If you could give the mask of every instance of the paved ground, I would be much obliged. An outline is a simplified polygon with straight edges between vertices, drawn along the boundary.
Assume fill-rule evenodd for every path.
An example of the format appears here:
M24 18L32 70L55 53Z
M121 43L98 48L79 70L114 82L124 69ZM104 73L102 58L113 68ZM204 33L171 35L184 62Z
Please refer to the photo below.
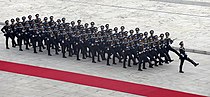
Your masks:
M46 16L54 15L55 19L65 17L68 22L75 21L81 19L83 23L94 21L97 26L104 25L109 22L111 28L118 27L124 25L127 30L133 29L139 26L141 33L153 29L157 34L164 33L167 31L171 33L171 38L178 38L173 45L178 47L178 43L182 40L186 43L186 47L192 49L199 49L209 51L210 45L209 35L210 27L210 13L209 0L122 0L75 0L33 0L29 2L28 0L0 0L0 11L0 22L6 21L4 20L18 17L27 16L30 14L34 16L35 14L39 13L42 19Z
M97 88L81 85L69 83L58 81L40 78L23 75L16 74L0 71L0 76L1 80L0 85L1 83L0 92L0 97L139 97L139 96L131 94L120 92L113 91L104 89Z
M27 51L25 50L22 52L18 51L18 48L12 48L8 50L4 48L4 38L0 36L0 60L2 60L21 63L50 68L68 71L86 74L108 78L115 79L132 82L149 85L160 87L192 93L210 96L210 68L209 61L210 56L197 54L189 53L189 56L199 62L201 66L195 67L186 61L184 68L185 73L183 74L178 73L178 67L179 61L177 56L172 53L171 54L175 61L170 64L166 64L162 66L156 67L153 69L148 69L141 72L137 71L137 67L135 66L126 69L122 68L122 64L119 64L111 66L107 66L105 61L95 64L91 63L91 59L85 59L77 62L75 56L70 58L64 59L59 55L47 56L47 52L40 53L36 54L32 53L32 50ZM116 96L123 97L131 97L137 95L134 95L96 88L57 81L40 78L32 77L24 75L9 73L1 71L0 74L1 81L0 84L1 84L0 91L1 89L0 97L28 97L32 96L33 97L42 96L46 97L47 96L52 97L73 96L77 95L79 97L93 96L98 97L107 97L111 96L116 97Z

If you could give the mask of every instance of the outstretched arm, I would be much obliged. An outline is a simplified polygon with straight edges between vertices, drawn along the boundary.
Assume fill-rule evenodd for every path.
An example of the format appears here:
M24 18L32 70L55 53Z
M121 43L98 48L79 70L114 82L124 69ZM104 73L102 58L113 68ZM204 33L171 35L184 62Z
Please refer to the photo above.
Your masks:
M1 30L4 34L5 32L5 25Z

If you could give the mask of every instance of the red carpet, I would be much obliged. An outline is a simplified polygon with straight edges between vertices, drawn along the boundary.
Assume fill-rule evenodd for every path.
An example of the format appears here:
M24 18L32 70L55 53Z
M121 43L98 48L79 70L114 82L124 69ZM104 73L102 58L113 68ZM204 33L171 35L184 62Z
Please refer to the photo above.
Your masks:
M204 96L177 91L166 89L140 84L116 80L105 78L94 76L83 74L76 73L65 71L58 70L40 67L27 65L15 63L10 62L0 61L0 70L9 72L27 75L38 77L62 81L85 85L90 86L107 89L112 90L129 93L143 96L154 97L206 97Z

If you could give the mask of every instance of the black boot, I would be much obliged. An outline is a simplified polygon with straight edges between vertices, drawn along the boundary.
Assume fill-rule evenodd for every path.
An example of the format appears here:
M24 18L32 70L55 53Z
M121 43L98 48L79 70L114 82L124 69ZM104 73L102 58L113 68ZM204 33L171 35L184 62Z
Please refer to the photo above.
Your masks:
M183 71L179 71L179 73L185 73Z

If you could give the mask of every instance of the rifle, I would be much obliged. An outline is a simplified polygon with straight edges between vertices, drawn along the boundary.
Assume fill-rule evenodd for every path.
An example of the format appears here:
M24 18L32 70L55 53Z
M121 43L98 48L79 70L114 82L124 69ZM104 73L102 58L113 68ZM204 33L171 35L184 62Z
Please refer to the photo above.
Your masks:
M178 39L176 38L170 41L171 45L172 44L174 40Z
M177 39L176 37L175 39L171 40L173 41Z

